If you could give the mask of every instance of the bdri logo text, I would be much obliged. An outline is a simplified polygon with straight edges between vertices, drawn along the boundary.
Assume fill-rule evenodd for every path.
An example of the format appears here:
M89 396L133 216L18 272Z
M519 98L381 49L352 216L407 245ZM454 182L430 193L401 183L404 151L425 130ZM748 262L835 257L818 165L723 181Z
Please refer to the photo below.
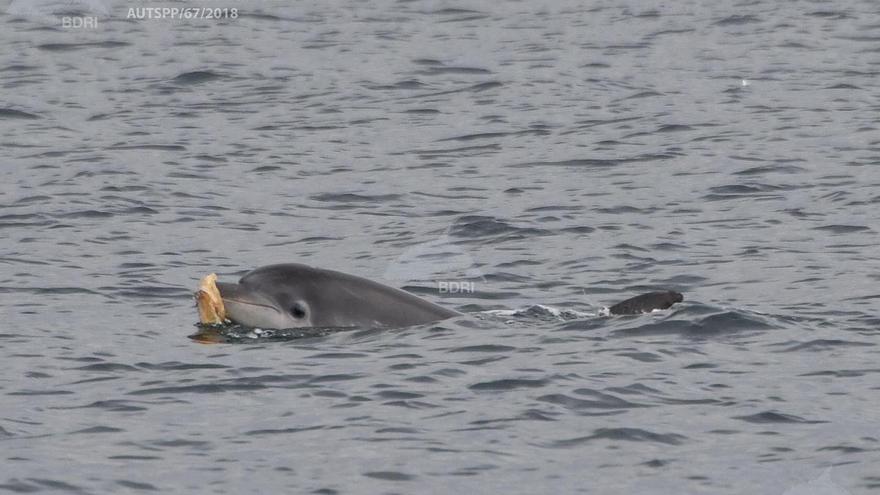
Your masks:
M475 283L468 281L438 281L438 291L441 293L475 293Z
M92 16L65 16L61 18L61 27L67 29L96 29L98 26L98 17Z
M102 16L110 16L111 10L106 3L107 0L12 0L6 9L7 14L15 16L22 16L38 22L57 26L60 22L62 29L96 29L98 25L98 18Z

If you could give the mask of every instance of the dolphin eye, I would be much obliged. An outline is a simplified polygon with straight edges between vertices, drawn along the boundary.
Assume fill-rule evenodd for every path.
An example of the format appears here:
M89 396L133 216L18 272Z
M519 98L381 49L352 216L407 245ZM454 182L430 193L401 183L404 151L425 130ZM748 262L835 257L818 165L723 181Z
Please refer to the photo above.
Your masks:
M290 309L290 312L295 318L300 319L306 317L306 309L301 303L297 302L292 305Z

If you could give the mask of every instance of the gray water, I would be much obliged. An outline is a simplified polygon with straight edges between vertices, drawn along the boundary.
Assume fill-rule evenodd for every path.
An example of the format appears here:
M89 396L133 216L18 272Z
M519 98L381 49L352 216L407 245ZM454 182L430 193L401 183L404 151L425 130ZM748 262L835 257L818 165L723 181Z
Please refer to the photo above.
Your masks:
M125 3L97 0L0 4L0 147L0 491L27 493L428 493L863 494L880 489L880 416L878 207L880 203L880 91L880 18L872 1L624 2L455 2L451 1L205 2L209 6L239 8L236 20L128 19ZM415 292L466 316L421 327L270 339L245 333L233 343L203 344L187 338L197 331L192 291L207 272L229 282L254 267L276 262L298 262L350 272ZM631 317L596 317L600 307L660 287L682 291L686 301L666 311ZM63 28L63 16L96 16L97 28ZM440 291L441 283L462 285L467 291Z

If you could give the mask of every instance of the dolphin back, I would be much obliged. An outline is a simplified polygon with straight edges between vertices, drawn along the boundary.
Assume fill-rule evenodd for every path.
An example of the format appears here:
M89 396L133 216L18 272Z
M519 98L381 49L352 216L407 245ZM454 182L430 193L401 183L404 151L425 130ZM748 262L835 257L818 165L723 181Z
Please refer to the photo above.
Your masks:
M674 291L668 290L663 291L647 293L625 300L610 307L609 312L614 315L630 315L650 312L656 309L666 309L670 307L675 303L683 301L683 294Z

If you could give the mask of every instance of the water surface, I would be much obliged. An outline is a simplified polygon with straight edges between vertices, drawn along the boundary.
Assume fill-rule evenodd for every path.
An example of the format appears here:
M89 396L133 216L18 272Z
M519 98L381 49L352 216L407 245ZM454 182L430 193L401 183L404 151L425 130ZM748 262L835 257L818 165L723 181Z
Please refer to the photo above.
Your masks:
M242 2L237 20L126 19L127 4L105 0L61 8L98 17L98 29L62 29L60 12L44 16L0 5L0 147L0 363L0 489L11 493L341 493L871 493L880 488L878 353L880 154L877 129L879 24L873 2L515 2L465 4L433 2ZM209 345L188 340L197 318L190 293L207 272L231 281L255 266L295 261L345 271L406 288L467 315L433 325ZM634 317L593 317L604 306L658 287L679 290L687 299L669 311ZM474 292L440 293L440 282L463 283ZM524 310L507 316L486 314L495 310Z

